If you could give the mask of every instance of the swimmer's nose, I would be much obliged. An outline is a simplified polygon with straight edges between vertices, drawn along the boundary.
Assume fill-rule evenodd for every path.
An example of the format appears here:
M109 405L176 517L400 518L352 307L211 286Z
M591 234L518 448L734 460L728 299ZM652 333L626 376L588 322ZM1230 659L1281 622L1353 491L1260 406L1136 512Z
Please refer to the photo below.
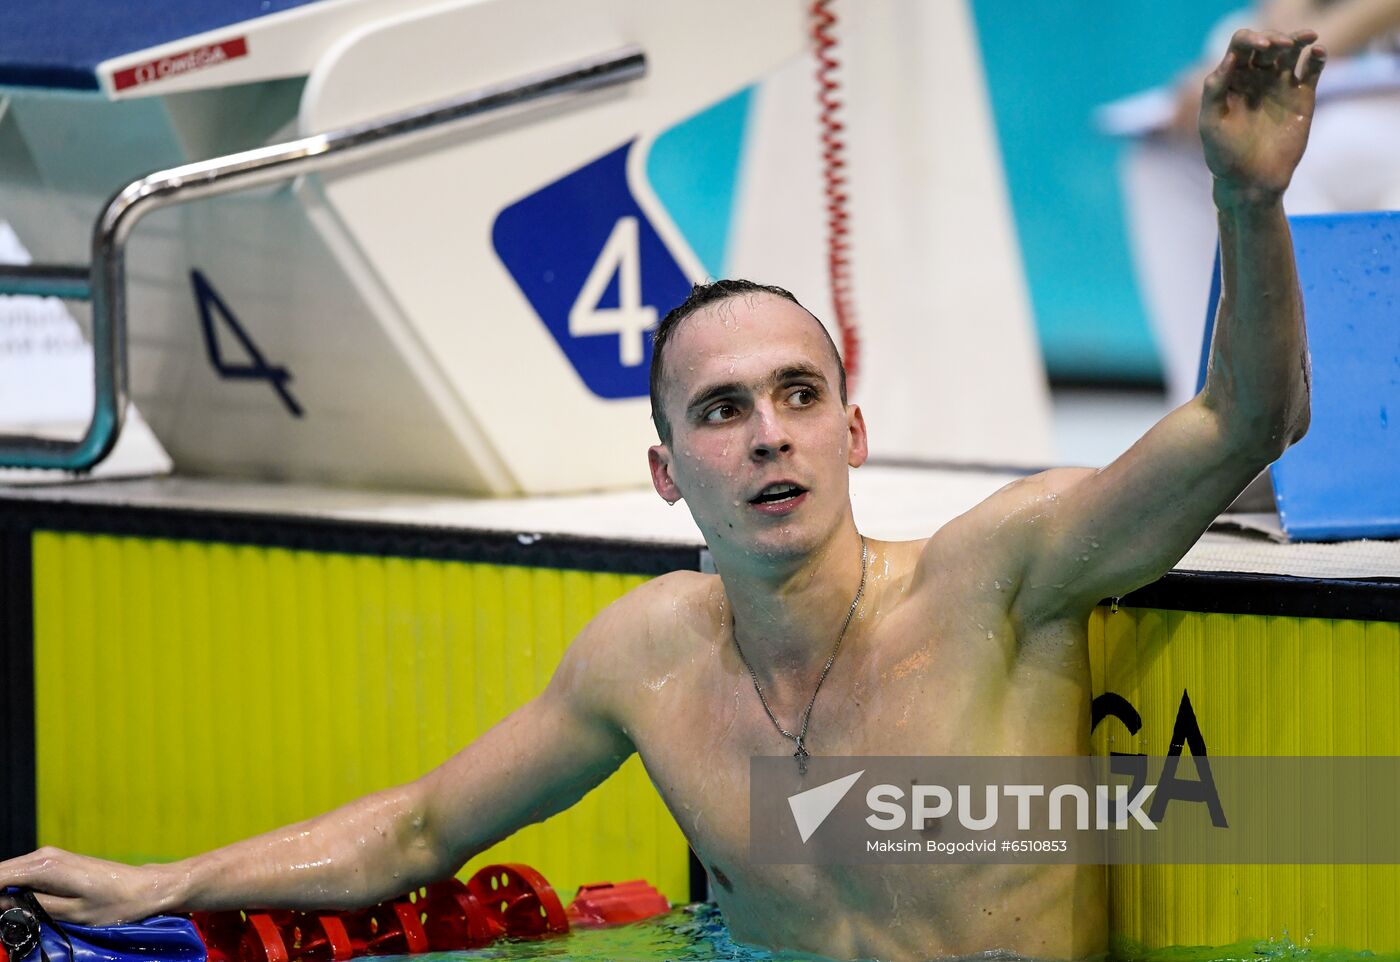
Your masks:
M752 456L757 460L768 460L780 454L790 453L792 449L792 441L784 425L771 405L759 405L756 409L754 418L755 432L752 445Z
M791 444L786 442L771 444L756 444L753 450L754 458L761 460L765 460L773 457L777 454L785 454L791 452Z

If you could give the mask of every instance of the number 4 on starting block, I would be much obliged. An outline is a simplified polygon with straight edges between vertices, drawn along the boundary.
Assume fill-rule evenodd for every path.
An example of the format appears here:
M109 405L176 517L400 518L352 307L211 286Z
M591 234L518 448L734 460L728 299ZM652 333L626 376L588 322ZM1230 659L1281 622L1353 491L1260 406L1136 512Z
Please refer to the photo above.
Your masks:
M619 338L619 363L625 367L635 367L642 364L645 354L644 333L657 325L657 309L642 304L638 219L632 215L619 218L569 313L568 333L573 337L616 333ZM598 307L615 278L618 306L614 308Z
M689 279L645 215L627 184L627 159L633 143L601 157L502 210L493 226L493 243L502 263L586 386L599 397L613 399L645 396L648 392L652 337L661 312L682 301L690 289Z

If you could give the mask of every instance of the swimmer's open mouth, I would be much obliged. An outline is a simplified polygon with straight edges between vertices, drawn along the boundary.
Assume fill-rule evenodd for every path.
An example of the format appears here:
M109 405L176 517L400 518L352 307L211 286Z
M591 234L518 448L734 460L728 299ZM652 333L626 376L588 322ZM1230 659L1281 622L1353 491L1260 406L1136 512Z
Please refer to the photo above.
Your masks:
M778 503L791 500L805 493L806 489L799 485L791 482L778 482L767 486L757 495L748 501L752 504L765 504Z

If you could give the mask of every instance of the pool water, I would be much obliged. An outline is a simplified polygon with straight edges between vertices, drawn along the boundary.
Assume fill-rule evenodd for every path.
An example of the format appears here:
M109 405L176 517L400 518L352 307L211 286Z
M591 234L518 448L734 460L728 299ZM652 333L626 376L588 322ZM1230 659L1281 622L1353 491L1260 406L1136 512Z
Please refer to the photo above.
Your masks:
M642 922L601 929L577 929L564 936L530 941L502 941L481 949L422 957L427 962L447 962L448 958L460 960L505 960L566 959L570 962L661 962L665 960L727 960L742 962L777 959L778 955L738 944L731 940L718 908L712 904L703 903L674 909L665 915Z
M804 956L773 953L738 944L731 939L718 909L712 903L676 908L666 915L644 922L604 929L577 930L566 936L534 941L500 942L479 950L419 957L424 962L465 962L469 960L509 960L518 961L553 959L575 962L663 962L667 960L705 960L709 962L756 962L779 959L788 960ZM1283 936L1263 941L1249 941L1221 947L1176 947L1145 952L1121 945L1115 955L1143 962L1361 962L1400 962L1400 955L1315 948Z
M1199 947L1182 946L1146 951L1133 951L1131 946L1120 946L1117 954L1137 962L1269 962L1274 959L1280 962L1372 962L1397 962L1400 958L1398 954L1310 946L1304 941L1299 943L1285 935L1265 940L1249 940L1225 946Z

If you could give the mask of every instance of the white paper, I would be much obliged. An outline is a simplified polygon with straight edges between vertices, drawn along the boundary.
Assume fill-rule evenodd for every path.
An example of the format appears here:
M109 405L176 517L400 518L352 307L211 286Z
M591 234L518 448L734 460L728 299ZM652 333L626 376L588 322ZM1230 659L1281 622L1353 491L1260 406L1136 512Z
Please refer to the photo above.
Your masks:
M18 425L84 423L90 419L94 403L92 352L75 319L61 300L54 298L0 296L0 423L11 428ZM30 264L30 255L10 226L0 220L0 263Z

